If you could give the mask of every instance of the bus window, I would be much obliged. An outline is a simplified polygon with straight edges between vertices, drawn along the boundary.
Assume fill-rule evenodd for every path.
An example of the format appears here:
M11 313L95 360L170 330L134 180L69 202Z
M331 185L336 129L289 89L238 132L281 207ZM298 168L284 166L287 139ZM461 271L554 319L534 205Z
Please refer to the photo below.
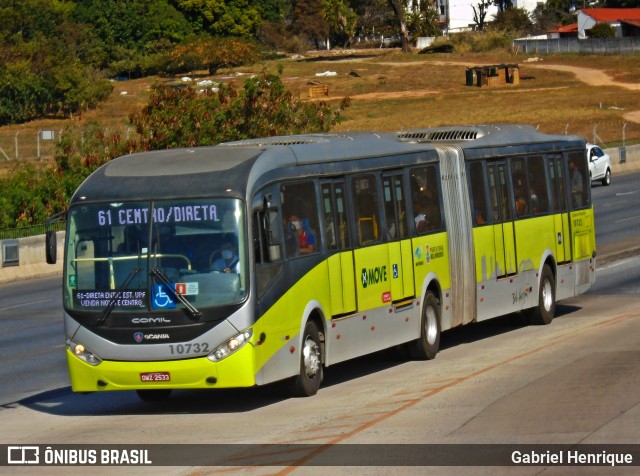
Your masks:
M545 214L549 211L549 199L546 176L546 171L543 156L529 157L527 161L529 176L530 204L532 215Z
M551 194L553 201L553 207L555 212L567 212L567 204L565 192L564 174L562 164L562 158L559 156L549 158L548 164L551 189Z
M412 215L414 219L416 233L420 234L435 230L438 230L442 228L441 212L438 189L437 173L435 166L419 167L411 170L411 186L412 208Z
M493 215L493 222L511 221L511 210L509 204L509 199L506 174L505 167L507 166L503 163L490 163L488 166L489 190L491 207Z
M346 212L344 190L344 182L336 182L322 184L322 205L324 220L324 238L327 245L327 249L331 251L349 249L350 245L348 223Z
M513 198L515 206L516 216L521 217L528 216L530 212L529 205L529 195L525 164L525 158L515 158L511 160L511 174L513 190Z
M586 159L584 153L571 153L569 156L569 176L571 196L573 208L582 208L588 206L587 190L589 186L588 181L588 175Z
M315 196L316 196L314 182L308 182L285 184L281 185L281 194L283 217L284 240L287 258L318 252L320 247L319 236L317 232L319 223L319 216Z
M406 224L406 209L404 199L404 191L402 174L383 178L383 188L385 216L387 231L387 239L391 241L408 237L408 230Z
M470 181L470 190L472 198L473 216L473 221L474 225L482 225L486 223L488 215L487 211L486 188L486 184L483 164L479 162L476 162L471 164L469 171Z
M380 241L380 217L378 205L378 196L376 186L375 176L371 175L365 175L352 178L352 188L354 208L356 223L356 228L359 244L366 244Z

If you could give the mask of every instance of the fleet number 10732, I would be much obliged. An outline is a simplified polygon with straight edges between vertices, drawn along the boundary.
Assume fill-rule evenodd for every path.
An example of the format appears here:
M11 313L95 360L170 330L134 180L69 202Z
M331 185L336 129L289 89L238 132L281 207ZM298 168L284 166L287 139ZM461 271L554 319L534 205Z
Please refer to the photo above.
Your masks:
M187 343L185 344L169 344L170 352L173 355L196 354L207 353L209 352L209 343Z

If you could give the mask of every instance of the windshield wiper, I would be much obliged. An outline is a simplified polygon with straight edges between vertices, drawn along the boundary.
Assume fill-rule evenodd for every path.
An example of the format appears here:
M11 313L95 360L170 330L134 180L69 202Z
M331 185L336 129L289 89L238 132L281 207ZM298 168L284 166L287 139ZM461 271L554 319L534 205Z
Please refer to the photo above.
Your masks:
M177 300L185 306L194 318L200 318L202 314L199 310L192 305L182 294L176 292L174 288L171 286L172 284L168 277L158 268L153 268L151 274L159 279L170 291Z
M135 267L130 271L125 280L117 289L115 295L111 298L97 322L97 325L100 326L104 323L111 313L115 307L117 301L120 297L122 291L126 289L133 278L141 269L140 267Z

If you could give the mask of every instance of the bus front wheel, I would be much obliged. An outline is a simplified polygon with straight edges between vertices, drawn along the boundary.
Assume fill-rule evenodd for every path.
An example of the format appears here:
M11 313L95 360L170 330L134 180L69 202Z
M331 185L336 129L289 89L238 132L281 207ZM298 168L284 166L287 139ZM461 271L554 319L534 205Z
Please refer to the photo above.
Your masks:
M435 358L439 348L441 330L440 317L440 306L437 298L432 291L427 291L424 298L421 322L421 333L420 338L408 344L408 347L411 357L417 360L430 360Z
M322 355L322 348L321 344L320 333L315 322L309 320L305 326L300 355L299 374L293 380L291 389L294 396L305 397L315 395L320 387L323 378Z
M554 317L555 311L555 279L552 271L549 265L544 265L541 276L538 297L538 303L536 307L527 310L527 316L531 324L540 325L550 324Z

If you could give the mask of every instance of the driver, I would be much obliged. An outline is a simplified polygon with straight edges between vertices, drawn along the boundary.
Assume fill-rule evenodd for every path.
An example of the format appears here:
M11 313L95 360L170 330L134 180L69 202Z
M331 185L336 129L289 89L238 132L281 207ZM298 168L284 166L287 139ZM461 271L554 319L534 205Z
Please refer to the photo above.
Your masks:
M233 240L230 238L226 238L223 242L221 248L221 257L212 263L212 270L227 273L239 273L239 259Z

